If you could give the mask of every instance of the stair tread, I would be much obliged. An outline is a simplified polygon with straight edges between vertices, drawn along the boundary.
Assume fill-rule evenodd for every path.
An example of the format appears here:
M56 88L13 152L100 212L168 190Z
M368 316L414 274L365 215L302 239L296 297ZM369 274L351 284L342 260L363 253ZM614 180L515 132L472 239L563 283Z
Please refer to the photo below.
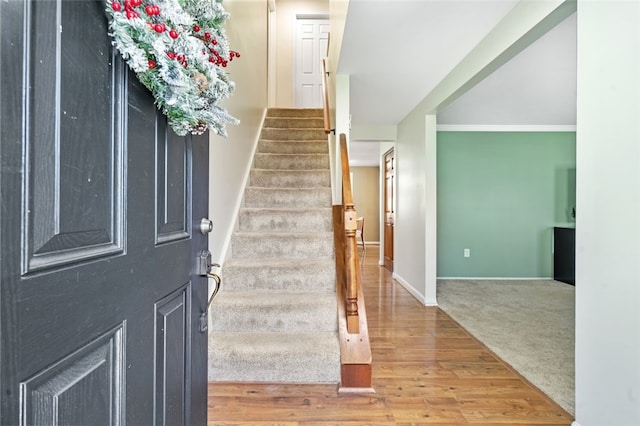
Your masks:
M291 212L299 213L316 212L324 212L326 211L331 212L333 208L325 207L310 208L280 207L243 207L239 210L244 211L261 211L284 212L288 213Z
M317 344L319 340L325 342L339 350L338 332L297 332L293 333L277 332L237 332L211 331L208 335L218 342L212 349L227 347L237 349L238 352L243 351L250 353L255 353L257 357L264 352L254 350L255 346L260 346L264 350L268 350L274 352L292 352L303 353L318 348ZM311 347L304 345L304 343L312 343ZM292 344L289 348L287 344Z
M287 127L269 126L264 126L263 129L275 129L298 130L311 130L315 131L320 130L324 131L324 127L320 126L321 127L299 127L291 126ZM278 118L283 120L299 119L303 118L307 120L316 120L312 117L267 117L270 119Z
M303 262L306 264L314 264L334 266L334 260L330 258L321 259L308 259L302 260L298 258L282 258L276 259L254 258L231 258L224 263L224 266L235 266L239 265L256 266L266 265L273 266L290 266Z
M327 144L327 140L325 139L311 139L291 140L260 138L259 141L277 142L280 143L302 143L300 144L309 143L313 143L317 144L318 143Z
M285 152L256 152L256 155L278 155L290 157L327 157L330 155L325 152L311 152L307 153Z
M295 292L279 291L272 290L266 291L255 290L229 291L224 290L220 292L216 298L216 303L241 304L245 305L249 303L256 305L264 306L274 304L294 304L298 306L307 305L311 305L328 302L335 303L335 289L332 291L322 291L318 292L314 291Z
M254 168L250 170L252 170L258 172L270 172L285 173L283 172L292 173L290 172L297 173L312 173L325 172L329 172L329 169L274 169L260 169Z
M298 232L294 233L289 236L285 235L281 232L269 232L259 231L255 232L251 231L236 231L233 235L242 236L246 236L257 237L261 236L272 237L277 238L290 237L294 239L302 239L316 237L320 236L324 238L331 236L333 236L333 232L331 231L304 232Z
M250 189L257 189L280 190L293 191L306 190L304 191L311 190L320 190L318 189L327 190L331 188L328 186L321 186L299 187L293 187L289 186L287 187L265 186L258 186L250 185L245 188Z

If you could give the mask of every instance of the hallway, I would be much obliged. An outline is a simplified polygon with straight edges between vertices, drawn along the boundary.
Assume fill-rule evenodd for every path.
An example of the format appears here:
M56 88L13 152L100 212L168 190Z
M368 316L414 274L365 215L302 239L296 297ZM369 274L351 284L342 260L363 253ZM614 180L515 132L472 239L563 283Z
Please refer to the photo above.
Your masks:
M376 393L367 395L337 395L336 385L314 385L209 383L208 425L284 425L288 426L325 424L354 425L406 425L410 424L485 425L505 424L512 425L571 425L572 417L502 362L438 308L424 307L398 284L393 281L389 272L378 266L378 246L368 246L362 260L364 288L373 356L373 382Z

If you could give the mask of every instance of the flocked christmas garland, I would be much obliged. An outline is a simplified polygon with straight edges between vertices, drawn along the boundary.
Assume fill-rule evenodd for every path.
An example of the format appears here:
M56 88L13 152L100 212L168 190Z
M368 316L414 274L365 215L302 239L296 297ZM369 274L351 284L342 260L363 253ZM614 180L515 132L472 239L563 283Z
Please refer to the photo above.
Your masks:
M169 124L179 136L189 133L200 134L209 129L219 135L226 136L226 123L238 123L225 109L219 106L219 102L229 97L234 88L234 83L229 80L224 70L228 62L241 55L229 49L228 41L222 25L229 15L222 6L222 0L108 0L106 9L110 16L110 33L114 39L113 43L144 85L151 91L159 108L168 118Z

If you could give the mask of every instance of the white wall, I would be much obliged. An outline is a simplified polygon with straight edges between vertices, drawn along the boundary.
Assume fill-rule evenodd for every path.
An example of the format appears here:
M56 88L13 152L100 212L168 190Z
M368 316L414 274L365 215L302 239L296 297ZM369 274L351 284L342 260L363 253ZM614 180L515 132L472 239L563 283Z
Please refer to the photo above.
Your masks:
M425 253L426 241L424 237L426 232L426 205L425 201L426 187L426 156L425 111L415 108L398 126L395 156L396 162L395 174L396 178L396 205L394 235L394 272L393 277L397 280L421 302L425 301Z
M617 1L579 1L578 6L577 158L576 257L576 422L581 426L599 426L606 425L625 426L640 425L640 3Z
M341 49L348 10L350 0L329 0L330 8L330 29L329 52L330 69L333 74L337 70Z
M224 6L231 16L225 25L231 48L241 53L241 57L231 62L227 68L231 78L236 84L235 92L224 104L230 113L241 120L239 126L228 126L228 139L212 135L210 141L210 203L209 212L214 224L214 231L210 234L209 245L214 261L221 263L224 259L240 202L243 194L245 179L249 169L267 105L267 3L263 0L226 0Z
M397 138L397 125L352 125L351 132L352 136L352 140L360 140L383 141L395 141Z
M328 70L330 74L328 80L328 85L330 113L332 123L336 123L336 96L333 96L334 93L338 94L337 79L337 70L341 49L349 2L349 0L330 0L330 32L329 45L328 66ZM350 87L347 84L346 89ZM344 90L344 87L339 90ZM349 95L347 90L347 97Z

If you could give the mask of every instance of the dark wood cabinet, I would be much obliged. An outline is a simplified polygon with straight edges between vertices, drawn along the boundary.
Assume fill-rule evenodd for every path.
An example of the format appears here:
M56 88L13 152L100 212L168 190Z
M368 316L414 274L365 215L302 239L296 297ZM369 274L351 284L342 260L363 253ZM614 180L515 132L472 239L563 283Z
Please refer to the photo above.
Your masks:
M558 281L564 282L575 286L575 228L554 227L554 279Z

